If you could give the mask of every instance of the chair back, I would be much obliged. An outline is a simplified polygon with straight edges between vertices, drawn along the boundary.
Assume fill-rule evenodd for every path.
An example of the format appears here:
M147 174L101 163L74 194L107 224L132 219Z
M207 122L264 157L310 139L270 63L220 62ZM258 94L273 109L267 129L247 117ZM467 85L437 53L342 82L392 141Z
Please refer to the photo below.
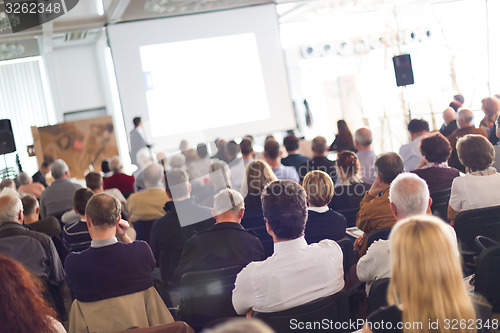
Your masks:
M430 192L430 197L432 198L432 202L431 209L433 215L439 217L444 220L448 221L447 217L447 213L449 201L451 193L451 188L441 190L437 191Z
M271 256L274 252L274 243L272 238L267 232L265 225L264 226L251 228L245 228L254 232L261 242L263 246L266 257L266 258Z
M493 308L493 312L496 313L500 312L500 288L498 287L500 284L500 245L489 247L482 251L478 258L475 277L475 292L486 298Z
M133 223L135 231L136 231L136 239L145 241L150 244L150 236L151 230L153 223L157 220L138 220Z
M180 319L188 323L197 331L213 320L218 318L238 316L235 311L232 304L232 292L237 274L243 269L243 266L232 266L224 268L185 273L181 278L180 287L181 296L179 312Z
M367 313L368 315L374 312L384 306L388 305L387 298L387 292L390 281L390 277L376 280L371 284L369 296L368 295Z
M160 272L162 280L165 284L169 282L172 278L175 271L180 261L181 253L174 253L170 251L161 251L159 261Z
M348 308L349 310L347 294L343 291L338 292L338 293L322 298L313 301L290 309L277 312L269 313L254 312L252 317L260 319L266 323L277 332L289 332L291 328L291 319L296 320L298 322L321 322L326 319L333 322L347 322L349 319ZM332 332L343 332L346 330L337 330L333 329Z
M475 238L478 236L486 236L496 241L500 241L500 206L495 206L486 208L463 211L458 214L455 220L454 226L461 249L466 251L477 252L475 244Z
M354 263L354 256L353 241L346 237L336 242L341 247L343 254L343 262L344 274L346 274Z
M384 228L382 229L377 229L370 232L368 239L367 246L367 250L375 241L380 240L387 240L391 231L391 228Z
M360 209L359 207L356 207L354 208L339 210L336 211L341 214L345 217L346 221L346 227L352 227L356 226L356 216Z

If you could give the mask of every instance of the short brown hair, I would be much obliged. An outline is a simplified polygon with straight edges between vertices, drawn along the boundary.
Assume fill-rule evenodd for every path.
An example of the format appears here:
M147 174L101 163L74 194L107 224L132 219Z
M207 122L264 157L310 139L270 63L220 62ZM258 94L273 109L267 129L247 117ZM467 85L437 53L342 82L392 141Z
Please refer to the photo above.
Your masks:
M299 148L299 138L298 138L294 135L293 134L286 136L283 140L283 144L288 152L298 150Z
M441 163L447 161L450 155L451 151L451 146L447 138L445 138L441 133L437 132L436 133L422 139L421 141L420 150L422 154L428 162L435 163Z
M85 212L86 206L88 202L93 195L93 193L90 189L86 188L81 188L75 192L73 200L73 206L77 213L81 215L85 215Z
M110 228L115 227L119 219L121 212L121 205L118 199L111 195L104 193L100 193L93 196L88 202L85 210L86 216L90 217L91 224L94 226L101 226L106 228Z
M374 167L377 175L384 183L389 184L396 178L399 174L404 172L404 163L400 155L393 152L388 152L390 153L385 153L378 156L377 157L374 163Z
M314 138L312 142L312 151L319 154L324 154L327 150L327 143L326 139L322 136L318 136Z
M469 134L457 140L457 150L459 161L471 171L480 171L488 168L493 163L495 155L494 147L488 140L488 139L481 135Z
M246 138L242 140L240 144L240 148L242 155L246 156L250 155L253 152L252 141Z
M93 172L89 172L85 177L86 186L91 190L94 191L99 189L102 187L103 181L102 177L99 173Z
M269 139L265 144L264 149L265 153L268 158L272 160L276 160L279 156L280 152L280 147L279 143L275 140L273 139Z
M320 207L328 205L331 201L333 197L334 193L334 186L333 182L331 178L328 174L323 171L318 170L314 170L307 173L303 180L303 186L307 194L307 199L311 206Z
M35 213L36 209L39 205L37 200L34 196L27 194L21 198L22 203L23 207L23 213L25 216L29 216Z

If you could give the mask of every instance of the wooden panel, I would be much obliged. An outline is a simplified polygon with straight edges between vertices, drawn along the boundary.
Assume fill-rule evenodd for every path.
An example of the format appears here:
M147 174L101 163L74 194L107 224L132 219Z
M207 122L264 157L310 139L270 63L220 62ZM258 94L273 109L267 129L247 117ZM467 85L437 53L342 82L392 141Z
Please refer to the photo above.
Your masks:
M100 117L70 122L60 123L52 126L40 127L32 127L32 132L37 160L39 165L45 160L51 162L57 159L63 159L68 165L71 172L71 176L79 179L83 179L84 175L92 166L95 171L101 171L101 163L103 159L118 155L118 151L114 129L113 121L111 116Z

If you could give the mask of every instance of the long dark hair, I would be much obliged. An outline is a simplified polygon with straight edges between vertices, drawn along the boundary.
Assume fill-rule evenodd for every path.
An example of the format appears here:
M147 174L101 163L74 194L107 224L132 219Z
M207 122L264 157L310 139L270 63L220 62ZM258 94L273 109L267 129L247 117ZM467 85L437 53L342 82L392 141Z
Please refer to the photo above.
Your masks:
M342 144L352 146L353 144L353 137L351 132L347 124L344 120L338 120L337 124L338 130L338 132L337 137Z
M0 333L21 332L29 332L54 333L55 331L52 327L51 317L55 318L56 314L47 304L42 297L42 284L37 278L30 274L24 266L14 260L4 256L0 256Z

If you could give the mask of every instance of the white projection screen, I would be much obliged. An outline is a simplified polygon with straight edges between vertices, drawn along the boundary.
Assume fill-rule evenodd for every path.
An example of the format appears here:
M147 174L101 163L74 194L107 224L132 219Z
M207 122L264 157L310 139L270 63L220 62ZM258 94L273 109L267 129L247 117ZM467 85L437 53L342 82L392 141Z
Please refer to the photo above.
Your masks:
M185 16L115 24L107 27L108 36L113 57L124 118L128 132L133 128L132 119L136 116L142 117L146 135L157 151L177 149L181 139L187 139L190 144L212 141L216 138L227 138L240 137L247 134L267 134L274 131L295 128L295 119L288 88L287 78L280 41L278 22L274 3L258 6Z

